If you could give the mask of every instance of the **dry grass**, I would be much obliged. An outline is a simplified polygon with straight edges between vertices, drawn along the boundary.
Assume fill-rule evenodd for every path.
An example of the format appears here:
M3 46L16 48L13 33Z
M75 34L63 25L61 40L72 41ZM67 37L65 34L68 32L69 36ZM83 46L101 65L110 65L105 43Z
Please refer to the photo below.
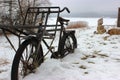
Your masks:
M0 31L0 35L4 34L3 33L1 29Z
M0 66L3 65L9 64L9 63L6 59L0 58Z
M6 31L5 33L8 35L12 34L11 33ZM1 29L0 32L0 36L4 34L3 33Z
M70 22L68 26L67 25L67 29L78 28L84 28L88 26L88 23L85 21L78 21L74 22Z

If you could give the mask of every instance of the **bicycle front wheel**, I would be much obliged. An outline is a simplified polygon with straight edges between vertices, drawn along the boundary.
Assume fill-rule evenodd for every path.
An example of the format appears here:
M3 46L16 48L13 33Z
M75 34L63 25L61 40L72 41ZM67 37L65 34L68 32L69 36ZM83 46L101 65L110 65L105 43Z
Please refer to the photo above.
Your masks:
M38 49L38 44L39 44L37 39L33 37L32 38L25 40L20 46L17 51L13 61L11 72L11 80L22 80L26 77L31 73L35 72L35 69L42 63L44 59L43 55L43 51L41 45L40 45Z

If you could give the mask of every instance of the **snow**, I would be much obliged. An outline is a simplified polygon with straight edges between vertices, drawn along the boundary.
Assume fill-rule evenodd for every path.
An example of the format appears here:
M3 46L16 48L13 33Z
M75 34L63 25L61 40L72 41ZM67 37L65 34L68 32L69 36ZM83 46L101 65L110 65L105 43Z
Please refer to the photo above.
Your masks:
M35 73L33 73L26 77L25 78L24 80L120 80L120 57L120 35L113 35L111 36L106 33L102 34L94 34L94 31L96 31L97 21L100 18L70 18L71 21L87 21L89 24L89 26L85 28L80 29L76 29L76 34L75 34L77 38L78 44L77 43L78 46L74 53L68 55L62 59L51 59L48 55L46 58L44 62L41 66L37 68ZM10 71L13 58L15 53L10 46L4 36L0 36L0 80L10 80ZM116 25L116 18L104 18L104 25ZM17 45L16 42L17 37L11 35L9 36L14 43L13 44ZM106 29L108 29L115 26L105 26Z

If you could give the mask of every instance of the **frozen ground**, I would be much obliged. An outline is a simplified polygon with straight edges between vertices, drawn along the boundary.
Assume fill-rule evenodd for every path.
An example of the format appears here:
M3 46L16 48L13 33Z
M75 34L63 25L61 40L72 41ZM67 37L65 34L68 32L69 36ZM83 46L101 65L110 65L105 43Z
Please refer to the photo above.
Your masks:
M73 21L80 21L78 20L86 21L89 23L89 27L82 29L77 29L76 31L76 35L78 43L78 47L73 54L69 54L69 55L62 59L50 59L48 56L45 61L36 71L36 73L32 74L25 78L25 80L120 80L120 39L120 35L116 35L110 36L107 34L106 33L101 35L97 34L94 34L94 31L96 31L96 27L98 18L70 18L72 22ZM0 36L0 80L10 80L10 71L13 57L15 53L9 45L7 41L4 37L5 36ZM110 18L105 18L104 21L104 25L115 25L116 23L116 19ZM16 37L9 35L9 36L12 40L14 43L12 44L16 44ZM108 29L112 27L111 26L107 26L104 28Z

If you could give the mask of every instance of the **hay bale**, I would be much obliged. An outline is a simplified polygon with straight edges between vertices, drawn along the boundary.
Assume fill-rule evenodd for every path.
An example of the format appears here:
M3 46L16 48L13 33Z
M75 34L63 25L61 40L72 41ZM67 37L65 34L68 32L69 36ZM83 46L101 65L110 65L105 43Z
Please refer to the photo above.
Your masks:
M113 28L109 30L108 29L108 34L113 35L120 35L120 28Z

